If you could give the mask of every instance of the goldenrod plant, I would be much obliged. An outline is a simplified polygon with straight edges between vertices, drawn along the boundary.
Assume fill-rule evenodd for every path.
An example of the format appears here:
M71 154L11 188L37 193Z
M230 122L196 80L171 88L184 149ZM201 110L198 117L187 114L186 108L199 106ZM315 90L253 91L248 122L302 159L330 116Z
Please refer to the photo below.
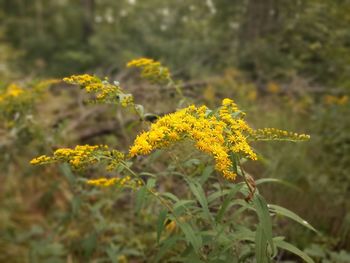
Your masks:
M135 194L135 211L139 216L145 207L155 200L161 205L153 209L152 213L158 213L157 223L154 227L154 241L156 245L150 250L155 251L144 262L272 262L278 257L280 250L286 250L297 255L306 262L314 262L308 255L279 236L273 235L273 224L279 215L292 219L312 231L316 231L309 223L287 209L273 204L268 204L259 192L259 185L279 180L266 178L258 180L244 170L244 162L259 160L259 156L252 146L252 142L257 141L278 140L295 142L308 140L310 136L272 128L254 129L245 120L246 115L231 98L224 98L220 106L213 109L203 105L198 106L191 103L171 113L160 116L152 123L147 124L148 128L137 135L127 153L104 145L78 145L74 148L60 148L54 151L53 155L43 155L33 159L30 164L37 165L55 163L68 163L73 170L81 171L103 165L106 169L106 176L97 175L93 178L82 178L87 187L99 187L113 189L131 189ZM89 93L93 93L96 102L119 104L132 110L142 117L143 107L134 103L133 95L124 93L118 82L112 84L95 76L85 75L72 76L64 79L65 82L82 87ZM128 67L142 68L141 77L154 83L172 86L181 92L178 85L171 79L169 70L153 59L142 58L128 62ZM169 167L156 174L144 171L138 163L145 159L152 163L157 154L168 155L170 159L176 160L173 150L176 146L190 148L192 157L179 163L173 168ZM185 193L167 192L161 185L164 179L169 177L177 178L180 184L187 185ZM187 167L194 164L199 168L191 171ZM128 262L124 257L120 262ZM145 123L144 118L139 119Z
M0 164L6 167L7 162L4 161L12 154L19 156L18 153L13 153L17 150L21 152L20 148L23 148L24 145L28 145L35 138L39 138L44 130L34 119L33 116L36 112L36 106L40 104L39 102L44 100L47 93L48 87L58 82L57 80L51 79L30 84L24 83L19 84L17 83L11 83L0 87Z

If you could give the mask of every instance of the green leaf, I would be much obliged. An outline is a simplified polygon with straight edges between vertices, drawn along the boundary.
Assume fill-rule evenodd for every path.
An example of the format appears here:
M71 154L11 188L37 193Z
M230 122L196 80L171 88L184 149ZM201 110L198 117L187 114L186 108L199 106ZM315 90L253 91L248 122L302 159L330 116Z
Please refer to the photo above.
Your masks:
M256 231L255 240L255 250L256 258L257 262L262 263L267 263L269 262L269 258L267 255L267 250L268 242L263 228L260 223L257 227Z
M305 262L310 263L314 263L313 259L309 257L306 253L302 251L293 245L285 241L281 240L275 240L275 243L277 247L281 248L290 252L298 256L304 260Z
M162 245L159 250L154 260L155 263L159 262L160 259L164 256L166 252L176 244L176 242L180 240L179 236L173 236L169 238L162 242Z
M233 188L229 193L228 195L222 204L222 205L215 218L216 222L220 222L222 219L232 199L236 194L238 192L239 188Z
M155 187L156 183L156 179L152 178L149 178L147 181L147 188L151 189Z
M176 215L180 215L180 211L185 209L187 207L191 205L193 205L197 203L193 200L180 200L173 205L173 209L176 213Z
M199 180L200 180L200 183L203 184L205 183L213 172L214 171L214 167L212 166L206 166L203 170L202 174Z
M175 202L176 202L180 201L178 197L171 193L167 192L163 193L161 195L168 198L169 199Z
M298 191L302 191L301 188L298 187L286 181L280 179L272 178L264 178L256 180L256 185L258 185L266 183L278 183L293 189Z
M317 231L313 226L293 212L287 209L280 206L276 205L269 204L268 207L272 213L273 213L287 217L295 221L304 226L317 233Z
M115 245L116 244L110 243L108 247L105 250L106 253L108 257L108 260L112 263L118 263L118 257L120 248Z
M60 164L59 167L60 170L67 179L70 184L73 185L77 180L72 171L70 167L67 163L62 163L64 164Z
M83 249L85 257L90 258L92 254L96 248L97 244L97 235L96 233L92 233L86 238L82 240L81 245Z
M150 177L155 178L158 176L152 173L146 172L142 172L138 174L140 175L138 176L146 176Z
M253 201L259 221L259 223L272 251L272 254L275 254L274 246L272 236L272 224L271 219L266 201L265 200L260 194L255 194Z
M216 200L218 198L227 195L233 191L237 191L237 192L241 190L241 189L244 185L240 183L236 184L235 184L228 189L223 189L223 190L219 188L211 194L209 195L207 199L209 203L210 203Z
M184 234L187 242L189 242L197 253L199 253L198 252L202 245L202 239L200 235L196 235L196 234L191 226L191 225L186 222L183 222L176 220L177 225L178 225Z
M250 229L243 226L236 226L236 230L230 234L230 239L233 241L239 241L237 242L244 241L250 241L254 242L254 240L256 237L256 233L255 233L251 230Z
M164 229L164 224L167 214L167 210L164 209L160 211L157 222L157 229L156 227L157 235L157 242L158 244L161 236L161 234Z
M200 184L191 180L186 180L192 192L200 204L207 219L212 220L212 215L211 215L208 207L208 203L203 189Z
M217 190L216 190L212 193L208 195L207 199L209 204L216 200L217 199L230 193L230 190L227 189L223 190L219 190L221 189Z
M140 213L139 212L141 209L145 200L147 192L147 190L146 186L144 186L140 188L136 195L136 200L135 209L136 213Z

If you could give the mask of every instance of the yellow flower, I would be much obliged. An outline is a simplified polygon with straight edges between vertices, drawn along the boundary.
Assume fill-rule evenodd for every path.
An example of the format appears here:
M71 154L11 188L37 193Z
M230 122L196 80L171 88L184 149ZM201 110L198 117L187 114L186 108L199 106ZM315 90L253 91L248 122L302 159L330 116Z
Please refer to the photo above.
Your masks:
M140 58L131 61L127 63L127 67L134 67L141 68L141 77L147 79L152 82L155 83L163 83L169 81L170 77L170 73L169 69L161 65L161 63L148 58Z
M87 184L94 186L105 187L115 186L118 187L126 187L137 188L141 186L142 185L141 181L135 178L129 177L131 176L125 176L127 177L119 178L121 177L105 178L91 179L87 181Z
M117 103L122 105L123 107L134 106L134 97L130 94L125 94L117 82L114 82L114 84L109 83L107 79L102 80L95 76L93 76L86 74L81 75L73 75L69 77L64 78L63 81L69 84L77 85L86 90L87 93L95 94L94 102L105 103Z
M300 134L286 131L274 128L263 128L265 129L260 129L252 131L252 133L250 134L253 139L258 140L277 140L284 141L282 140L289 141L302 141L309 140L311 136L304 134Z
M264 129L255 131L245 122L244 118L245 114L241 112L233 100L227 98L222 101L222 105L217 114L207 115L208 108L204 106L198 107L193 105L164 116L151 125L149 131L144 132L137 136L129 151L129 156L146 155L153 151L153 150L166 147L182 139L188 138L194 141L196 148L205 153L212 155L215 161L215 167L226 179L233 180L236 176L234 164L231 159L231 155L235 155L248 158L252 160L257 160L257 156L249 144L248 139L253 139L257 140L266 139L295 140L305 140L309 138L309 135L291 133L276 129Z
M147 154L156 149L165 147L181 139L189 138L195 141L195 144L198 149L213 156L216 164L215 167L219 171L228 179L234 179L236 175L233 171L233 164L230 159L231 147L237 141L239 148L239 154L245 154L252 159L256 159L256 157L246 141L244 136L239 137L241 132L249 130L248 126L244 121L239 119L235 120L231 114L239 111L237 106L232 99L224 99L222 103L223 106L219 115L211 116L206 115L208 108L204 106L198 107L192 105L186 108L171 114L164 116L151 126L149 131L143 133L136 138L134 143L129 152L130 156L141 155ZM228 140L229 136L237 137L242 139Z
M12 84L7 88L7 92L6 95L9 96L16 97L18 96L24 92L23 89L18 86L14 84Z
M66 162L70 164L74 169L83 169L89 166L94 164L100 160L105 160L108 170L110 170L116 167L120 161L124 159L124 154L115 150L109 150L107 145L77 145L74 149L68 148L61 148L56 150L51 157L45 156L45 155L35 158L30 163L34 165L44 164L48 162Z
M35 165L46 163L52 160L51 159L51 158L45 155L41 155L43 156L40 156L31 160L30 163L30 164Z
M211 111L205 106L198 107L191 105L185 108L159 118L156 122L151 125L149 130L141 133L136 137L133 144L129 149L128 157L133 157L139 155L147 155L155 150L170 146L180 140L187 139L194 141L195 147L199 150L212 156L215 162L215 169L221 173L227 180L234 180L236 176L237 165L236 160L243 157L253 160L257 160L257 156L250 145L248 140L279 140L300 141L310 139L309 135L294 133L272 128L254 130L244 121L245 114L239 110L238 105L232 100L227 98L222 101L222 104L218 111ZM66 148L59 149L55 151L52 157L41 156L32 160L31 164L39 164L49 162L62 161L67 162L77 169L84 168L104 159L107 164L107 169L112 170L117 167L119 162L125 158L123 154L115 150L109 151L107 146L103 145L78 145L74 149ZM128 177L122 179L118 178L107 179L103 178L88 181L89 184L103 186L131 184ZM134 62L135 64L149 63L149 60ZM134 184L139 186L139 182ZM91 81L86 77L87 81Z

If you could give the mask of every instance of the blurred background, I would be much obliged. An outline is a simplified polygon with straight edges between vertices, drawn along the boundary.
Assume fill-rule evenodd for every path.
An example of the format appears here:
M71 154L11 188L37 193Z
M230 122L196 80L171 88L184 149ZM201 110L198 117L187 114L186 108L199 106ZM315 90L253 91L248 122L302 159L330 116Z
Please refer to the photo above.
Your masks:
M255 178L273 177L285 180L294 187L270 186L260 189L269 202L285 206L310 222L321 234L310 233L292 222L280 220L275 229L312 256L316 262L350 262L350 103L350 1L346 0L72 0L0 0L0 262L145 262L154 245L154 230L152 213L145 212L142 218L134 218L132 198L125 192L85 188L66 166L31 167L28 162L38 154L49 154L53 149L81 144L105 143L119 149L126 150L136 132L142 129L133 115L110 106L84 104L84 95L78 89L55 83L55 79L74 74L87 73L119 81L126 91L134 94L137 102L144 105L147 111L162 114L175 110L179 99L173 91L143 82L136 73L125 66L129 60L140 57L154 58L170 68L174 79L181 81L184 94L196 103L216 107L224 97L232 97L247 115L248 122L255 128L272 127L310 134L312 140L300 144L275 142L254 145L261 156L260 161L246 164L246 168ZM142 163L142 169L153 171L165 169L160 156L154 155L152 160L160 165ZM174 185L170 178L165 184L170 190Z

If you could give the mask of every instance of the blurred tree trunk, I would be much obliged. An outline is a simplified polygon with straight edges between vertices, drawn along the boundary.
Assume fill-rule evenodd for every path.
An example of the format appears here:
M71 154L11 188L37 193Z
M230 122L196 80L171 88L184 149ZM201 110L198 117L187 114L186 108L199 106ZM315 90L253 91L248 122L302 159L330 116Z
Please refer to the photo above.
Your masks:
M83 30L82 34L83 38L83 41L87 41L94 31L94 22L95 4L95 0L81 0L81 3L83 15Z

